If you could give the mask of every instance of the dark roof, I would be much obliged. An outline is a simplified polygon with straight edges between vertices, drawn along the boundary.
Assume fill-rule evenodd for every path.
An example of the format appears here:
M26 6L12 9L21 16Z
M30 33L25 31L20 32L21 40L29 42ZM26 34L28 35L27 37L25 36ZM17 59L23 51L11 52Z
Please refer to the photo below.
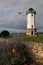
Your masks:
M26 12L26 15L30 13L32 13L36 14L36 12L33 8L29 8Z

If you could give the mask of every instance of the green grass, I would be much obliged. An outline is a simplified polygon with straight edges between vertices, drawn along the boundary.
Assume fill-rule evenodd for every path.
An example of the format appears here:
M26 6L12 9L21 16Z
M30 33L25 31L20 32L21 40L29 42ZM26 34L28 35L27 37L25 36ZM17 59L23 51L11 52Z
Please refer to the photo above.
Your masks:
M38 35L34 36L24 36L23 39L24 42L43 42L43 35Z
M24 34L19 34L21 35L16 35L7 37L4 39L10 39L14 37L14 40L16 38L20 38L22 40L20 41L29 42L43 42L43 34L35 35L37 36L27 36ZM0 39L3 39L1 36Z

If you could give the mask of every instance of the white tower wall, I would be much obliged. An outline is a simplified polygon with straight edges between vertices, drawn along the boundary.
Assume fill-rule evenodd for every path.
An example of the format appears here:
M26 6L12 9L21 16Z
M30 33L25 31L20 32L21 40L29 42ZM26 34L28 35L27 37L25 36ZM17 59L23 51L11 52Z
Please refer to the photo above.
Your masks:
M35 14L34 13L30 13L28 14L27 15L27 29L34 28L35 28Z

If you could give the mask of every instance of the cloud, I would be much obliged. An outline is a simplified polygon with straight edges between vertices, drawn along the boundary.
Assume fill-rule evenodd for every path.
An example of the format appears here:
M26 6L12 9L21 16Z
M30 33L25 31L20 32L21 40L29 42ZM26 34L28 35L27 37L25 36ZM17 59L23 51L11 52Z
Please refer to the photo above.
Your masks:
M27 31L25 30L20 29L8 28L0 27L0 33L4 30L6 30L10 32L11 33L22 33L20 32L24 33Z
M27 24L26 15L26 11L31 7L33 7L37 12L36 18L36 22L37 28L39 24L39 27L43 26L43 0L0 0L0 27L2 27L2 28L0 28L1 29L3 29L3 26L5 28L7 29L10 28L9 30L13 29L17 29L26 30L26 22ZM18 14L18 12L22 12L22 14ZM41 31L40 28L39 31ZM41 29L42 29L42 28L41 27Z

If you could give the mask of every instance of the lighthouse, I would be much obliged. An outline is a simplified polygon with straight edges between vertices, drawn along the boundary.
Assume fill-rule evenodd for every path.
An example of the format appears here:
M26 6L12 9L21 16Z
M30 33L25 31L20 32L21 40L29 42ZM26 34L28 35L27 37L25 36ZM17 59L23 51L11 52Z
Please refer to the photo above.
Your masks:
M29 8L26 13L27 17L27 26L26 35L36 35L36 21L35 20L36 12L33 8Z

